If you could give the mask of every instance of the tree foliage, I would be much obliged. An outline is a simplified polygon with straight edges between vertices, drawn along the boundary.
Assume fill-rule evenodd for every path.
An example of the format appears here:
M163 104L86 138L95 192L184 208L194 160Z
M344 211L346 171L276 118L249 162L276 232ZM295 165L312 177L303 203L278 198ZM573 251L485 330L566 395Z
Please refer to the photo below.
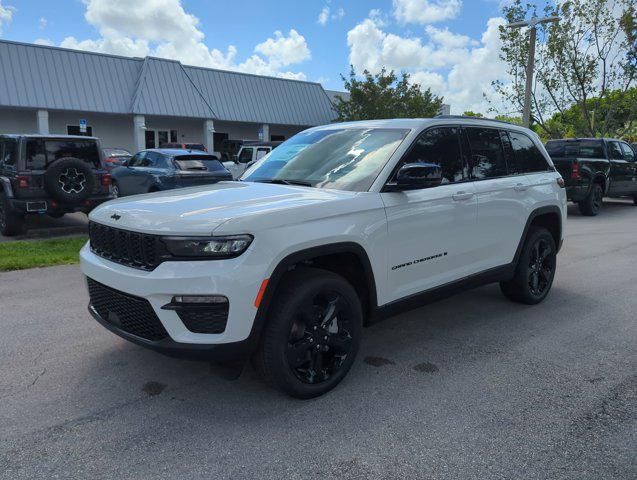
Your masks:
M574 0L548 3L541 12L536 5L517 0L502 9L507 22L514 22L541 16L559 16L561 20L557 23L537 25L538 37L532 97L531 121L539 127L547 137L561 137L573 132L588 136L619 136L631 128L637 117L637 104L634 100L634 87L637 81L637 38L636 7L633 0ZM494 82L495 89L513 110L521 111L523 106L527 59L529 51L528 29L515 29L502 26L499 32L503 44L501 58L506 63L511 82Z
M443 99L431 93L431 89L422 90L420 85L410 82L410 77L408 73L402 72L399 78L393 71L387 72L384 67L379 74L373 75L365 69L362 75L362 80L358 78L352 67L348 78L342 77L346 89L349 93L349 100L338 96L335 106L338 116L338 121L346 121L393 118L425 118L437 115L442 105Z

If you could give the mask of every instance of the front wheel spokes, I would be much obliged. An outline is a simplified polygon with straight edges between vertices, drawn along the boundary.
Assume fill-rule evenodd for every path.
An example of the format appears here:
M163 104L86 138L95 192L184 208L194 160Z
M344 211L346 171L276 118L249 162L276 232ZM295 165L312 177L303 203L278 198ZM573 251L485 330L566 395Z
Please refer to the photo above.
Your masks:
M341 301L341 297L338 295L329 299L322 318L320 322L321 327L328 328L332 323L337 316L338 312L340 308Z
M287 353L288 362L292 368L298 368L306 363L310 361L308 353L311 351L312 345L309 338L303 338L295 342L288 344Z
M328 335L326 343L333 353L337 355L345 355L349 353L351 347L352 337L346 332L341 333Z

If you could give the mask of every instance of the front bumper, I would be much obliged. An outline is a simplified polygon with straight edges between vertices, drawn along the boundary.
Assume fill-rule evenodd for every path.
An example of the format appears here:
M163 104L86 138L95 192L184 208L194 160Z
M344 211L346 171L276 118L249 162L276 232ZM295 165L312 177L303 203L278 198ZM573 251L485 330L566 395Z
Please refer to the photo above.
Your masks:
M147 301L168 334L167 338L154 341L128 333L99 315L96 309L89 305L89 312L104 326L120 336L137 344L174 356L193 358L238 357L254 346L253 325L257 311L254 304L264 272L246 260L243 256L228 260L164 262L152 271L145 271L121 265L105 259L93 253L87 243L80 252L81 271L89 278L113 290ZM222 333L196 333L188 330L175 310L162 308L169 304L175 295L221 295L227 297L229 305L226 327Z

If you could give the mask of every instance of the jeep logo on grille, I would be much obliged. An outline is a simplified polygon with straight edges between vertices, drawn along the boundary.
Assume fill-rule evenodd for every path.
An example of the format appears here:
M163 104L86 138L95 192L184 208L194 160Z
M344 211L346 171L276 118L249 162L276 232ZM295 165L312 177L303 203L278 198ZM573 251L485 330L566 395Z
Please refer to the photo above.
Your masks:
M115 213L109 218L116 220L116 221L120 219L121 217L122 216L116 213Z

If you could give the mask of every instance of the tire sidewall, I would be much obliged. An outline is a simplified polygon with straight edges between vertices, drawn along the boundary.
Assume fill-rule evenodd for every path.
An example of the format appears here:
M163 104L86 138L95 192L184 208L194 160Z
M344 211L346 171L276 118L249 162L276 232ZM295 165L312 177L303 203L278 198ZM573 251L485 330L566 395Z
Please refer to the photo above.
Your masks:
M77 158L71 157L65 157L57 160L49 166L44 174L44 186L49 195L59 202L70 205L81 203L89 197L95 187L95 180L93 170L89 164ZM65 192L59 184L59 179L63 172L68 169L75 169L85 177L85 184L83 190L78 193L73 193Z
M549 293L552 287L556 272L557 260L557 252L555 242L552 236L548 230L543 228L532 231L527 242L526 243L518 264L519 274L524 280L524 296L528 299L528 303L532 304L539 303L544 300ZM527 276L527 270L532 248L539 239L545 239L550 245L555 264L550 280L545 290L541 296L536 296L531 293L528 283Z
M330 272L318 270L316 274L312 275L294 288L294 295L275 300L264 334L263 345L265 366L272 380L278 388L291 395L298 398L312 398L323 394L334 388L345 377L355 361L360 345L362 333L362 311L359 299L353 287L343 278ZM295 375L288 363L286 349L295 314L300 306L317 292L325 289L337 291L348 304L353 316L351 323L352 349L337 373L327 380L318 384L309 384L302 381ZM286 282L281 286L285 288L290 286L293 282Z

